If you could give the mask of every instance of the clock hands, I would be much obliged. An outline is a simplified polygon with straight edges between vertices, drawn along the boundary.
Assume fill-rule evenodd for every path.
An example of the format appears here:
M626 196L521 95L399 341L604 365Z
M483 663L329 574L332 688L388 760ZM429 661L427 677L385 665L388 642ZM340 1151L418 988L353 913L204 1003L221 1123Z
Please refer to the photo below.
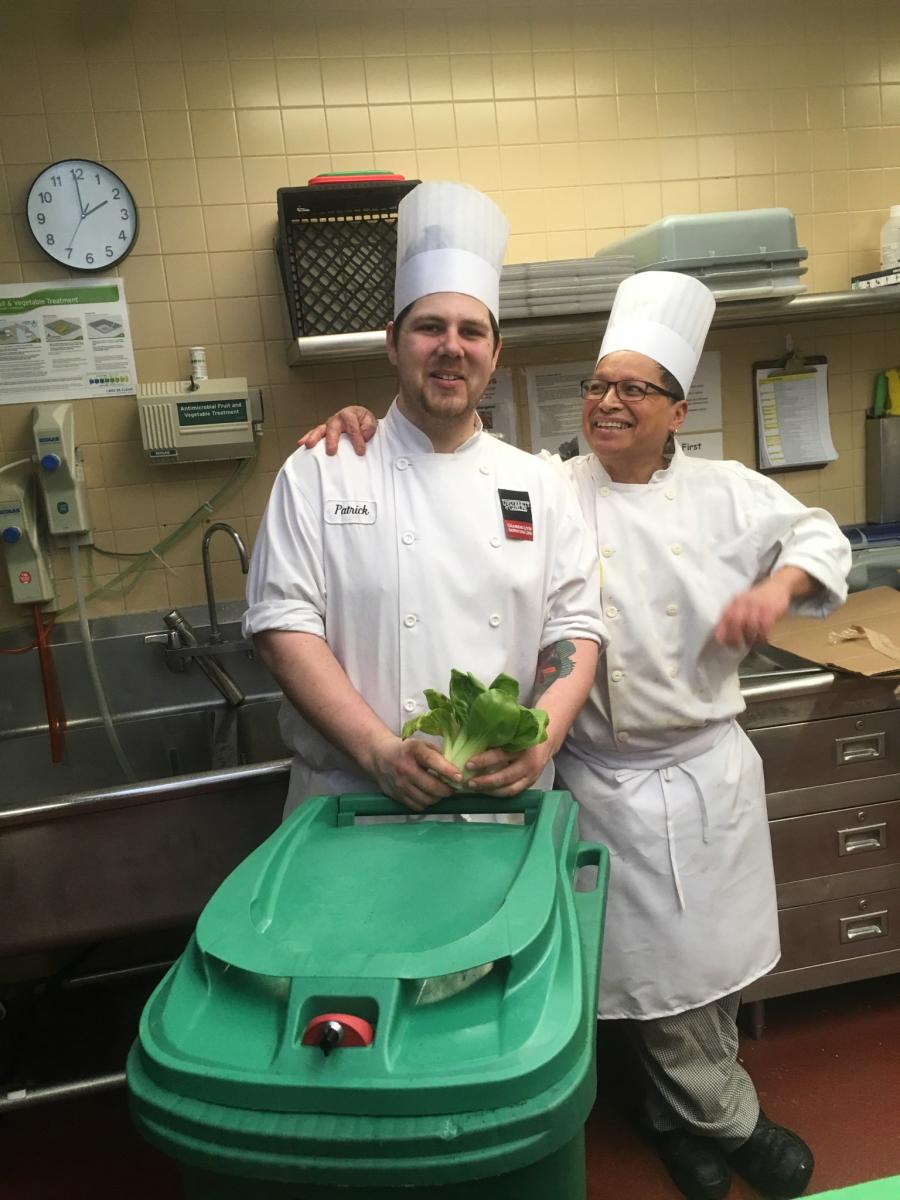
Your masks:
M85 208L81 200L80 191L78 191L78 195L81 206L81 211L79 221L74 230L66 249L71 249L78 231L83 220L89 215L106 205L109 201L105 200L91 207ZM76 179L76 190L78 190L78 182Z
M80 192L79 182L76 172L72 172L75 185L79 208L79 220L71 237L66 249L71 250L74 241L81 224L85 217L87 211L85 207L83 199Z
M72 172L75 184L79 205L80 212L82 219L86 214L85 206L81 196L77 174L74 171Z

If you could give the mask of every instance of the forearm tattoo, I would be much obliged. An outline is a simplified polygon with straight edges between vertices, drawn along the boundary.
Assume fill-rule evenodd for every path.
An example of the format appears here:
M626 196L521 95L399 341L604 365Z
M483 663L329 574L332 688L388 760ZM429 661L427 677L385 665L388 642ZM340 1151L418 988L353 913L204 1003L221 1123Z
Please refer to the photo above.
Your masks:
M574 642L570 640L563 640L541 650L538 657L534 688L532 696L532 705L534 705L556 680L570 675L574 668L574 657L576 650Z

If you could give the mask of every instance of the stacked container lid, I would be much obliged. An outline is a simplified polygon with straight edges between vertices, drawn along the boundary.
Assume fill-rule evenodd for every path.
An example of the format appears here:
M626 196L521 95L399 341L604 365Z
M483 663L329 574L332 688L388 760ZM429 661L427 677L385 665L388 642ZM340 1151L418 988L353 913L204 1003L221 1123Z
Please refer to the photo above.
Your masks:
M792 296L807 291L800 277L807 271L800 263L807 258L807 249L798 245L794 215L785 207L742 211L679 215L666 217L597 251L594 257L600 261L619 261L622 255L633 255L636 270L672 270L692 275L704 281L719 301Z
M501 320L609 311L619 282L634 273L634 259L628 255L522 264L504 267L501 274L500 291Z

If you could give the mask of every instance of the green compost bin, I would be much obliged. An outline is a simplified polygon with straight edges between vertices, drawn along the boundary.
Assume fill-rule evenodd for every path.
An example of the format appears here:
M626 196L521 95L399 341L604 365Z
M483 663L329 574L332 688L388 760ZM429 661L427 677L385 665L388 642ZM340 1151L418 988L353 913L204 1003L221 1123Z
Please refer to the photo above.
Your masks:
M384 796L319 797L308 800L228 877L205 908L189 945L147 1002L127 1065L133 1118L148 1140L180 1161L191 1200L547 1200L585 1200L583 1126L593 1102L596 989L608 873L607 850L577 841L576 806L567 792L525 792L503 808L520 816L511 822L427 820L379 823L357 818L406 813ZM499 809L495 798L467 796L442 802L436 813L486 815ZM593 889L575 890L579 867L597 867ZM324 1028L334 1018L345 1039L329 1052Z

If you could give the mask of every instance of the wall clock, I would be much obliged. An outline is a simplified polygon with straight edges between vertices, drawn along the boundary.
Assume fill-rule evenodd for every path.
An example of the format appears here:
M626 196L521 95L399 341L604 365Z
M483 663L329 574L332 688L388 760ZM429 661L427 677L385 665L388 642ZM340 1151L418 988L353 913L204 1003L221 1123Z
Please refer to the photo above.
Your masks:
M28 193L26 212L29 229L43 251L59 263L74 270L89 272L109 269L128 255L135 243L138 231L138 213L131 192L118 175L101 164L86 159L64 159L47 166L34 180Z

